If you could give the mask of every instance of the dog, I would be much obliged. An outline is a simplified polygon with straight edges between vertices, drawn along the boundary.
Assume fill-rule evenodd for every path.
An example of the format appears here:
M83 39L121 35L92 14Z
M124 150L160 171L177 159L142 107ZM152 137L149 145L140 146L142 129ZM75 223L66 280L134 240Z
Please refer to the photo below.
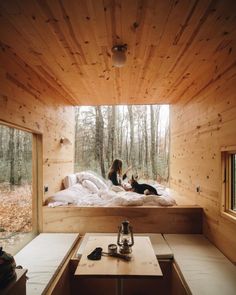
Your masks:
M152 186L144 183L145 184L139 184L134 178L132 174L132 178L129 181L130 184L132 188L132 191L140 194L151 195L160 195L156 192L158 191Z

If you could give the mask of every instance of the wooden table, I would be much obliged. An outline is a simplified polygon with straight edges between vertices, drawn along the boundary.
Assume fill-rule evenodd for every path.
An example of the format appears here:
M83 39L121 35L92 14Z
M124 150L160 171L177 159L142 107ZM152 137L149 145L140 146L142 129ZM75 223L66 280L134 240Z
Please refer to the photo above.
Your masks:
M127 262L113 257L102 256L101 260L96 261L88 260L87 255L93 251L97 247L102 247L104 252L108 252L108 245L112 243L116 243L116 238L114 235L108 236L93 236L91 235L88 240L85 247L84 251L75 272L75 276L85 277L96 277L117 278L117 294L122 294L123 290L123 283L122 279L127 278L138 278L136 277L145 278L155 278L163 275L161 270L150 241L149 237L135 237L134 241L134 245L132 248L131 261Z

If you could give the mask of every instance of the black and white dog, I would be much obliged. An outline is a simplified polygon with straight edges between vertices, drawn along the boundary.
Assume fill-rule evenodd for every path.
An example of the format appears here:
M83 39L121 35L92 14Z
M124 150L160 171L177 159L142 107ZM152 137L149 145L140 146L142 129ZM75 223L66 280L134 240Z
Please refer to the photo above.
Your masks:
M140 194L151 195L160 195L156 192L158 191L152 186L144 183L145 184L139 184L134 178L132 174L132 178L129 181L130 184L132 188L132 192L133 191Z

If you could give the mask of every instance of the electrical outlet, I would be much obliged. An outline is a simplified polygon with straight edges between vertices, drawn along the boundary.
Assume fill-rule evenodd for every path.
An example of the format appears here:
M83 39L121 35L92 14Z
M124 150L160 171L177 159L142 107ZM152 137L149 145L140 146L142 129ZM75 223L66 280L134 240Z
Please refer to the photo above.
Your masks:
M48 185L45 185L44 188L44 193L47 193L49 189Z

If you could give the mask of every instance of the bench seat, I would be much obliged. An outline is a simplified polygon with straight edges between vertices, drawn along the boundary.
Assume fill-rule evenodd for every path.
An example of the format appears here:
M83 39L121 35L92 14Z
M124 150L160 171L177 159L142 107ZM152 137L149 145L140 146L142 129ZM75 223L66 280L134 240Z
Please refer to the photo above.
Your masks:
M165 234L164 237L174 254L174 260L191 294L196 295L236 295L236 266L229 261L219 250L202 235L194 234Z
M37 295L44 294L48 288L66 259L72 249L77 242L79 238L79 234L59 233L42 233L35 238L20 251L14 256L17 265L20 265L24 268L28 269L27 276L28 278L26 286L26 294L33 295Z
M155 234L151 233L139 234L135 233L134 236L134 243L135 241L135 236L147 236L149 237L153 247L155 254L158 259L172 259L173 257L173 253L161 234ZM82 241L79 248L77 252L77 257L80 258L83 252L85 245L87 242L89 238L89 236L93 235L97 236L101 235L110 236L117 236L117 234L111 233L86 233L82 240Z

